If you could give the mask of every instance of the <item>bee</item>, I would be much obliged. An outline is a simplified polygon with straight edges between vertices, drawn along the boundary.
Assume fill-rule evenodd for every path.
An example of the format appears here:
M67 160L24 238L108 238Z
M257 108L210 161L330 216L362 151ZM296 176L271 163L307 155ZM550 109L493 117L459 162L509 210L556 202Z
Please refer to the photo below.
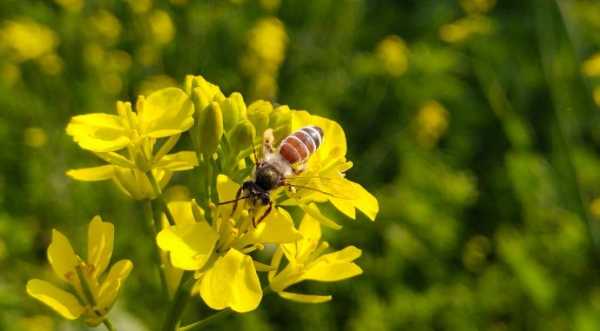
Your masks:
M244 182L237 192L234 200L224 202L219 204L234 203L232 213L234 213L240 200L248 199L253 207L260 204L268 207L257 221L253 216L253 223L255 227L272 211L273 203L269 192L279 187L288 186L292 191L295 187L287 181L291 177L299 174L303 171L311 155L315 153L324 140L324 134L321 128L313 125L304 127L294 132L283 139L277 148L274 148L274 138L272 129L267 129L263 135L263 158L259 160L255 153L256 166L251 179Z

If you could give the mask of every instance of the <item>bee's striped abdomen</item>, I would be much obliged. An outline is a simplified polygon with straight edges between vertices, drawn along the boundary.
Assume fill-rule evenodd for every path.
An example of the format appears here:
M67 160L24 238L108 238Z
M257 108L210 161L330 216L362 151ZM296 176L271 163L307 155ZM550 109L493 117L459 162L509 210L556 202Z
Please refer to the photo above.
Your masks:
M279 149L280 154L291 164L307 160L317 149L323 141L323 130L316 126L307 126L296 131L285 138L280 144Z

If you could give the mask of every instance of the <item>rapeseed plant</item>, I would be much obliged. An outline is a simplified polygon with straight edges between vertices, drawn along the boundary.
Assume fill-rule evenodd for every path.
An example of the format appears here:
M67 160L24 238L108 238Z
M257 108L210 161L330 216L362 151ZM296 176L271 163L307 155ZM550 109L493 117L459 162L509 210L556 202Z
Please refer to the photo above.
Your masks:
M162 330L191 330L205 326L211 318L180 327L182 314L189 299L197 298L221 314L250 312L258 307L264 295L272 291L286 299L309 303L318 303L332 300L330 295L299 294L287 289L300 282L309 280L331 282L353 277L363 273L355 261L361 254L360 248L349 246L339 251L327 252L329 244L322 240L321 225L340 230L340 225L320 211L319 204L329 203L342 214L354 219L359 211L372 221L380 210L376 198L360 185L346 178L344 173L353 166L346 156L346 136L341 126L334 121L259 99L247 106L240 92L225 96L219 87L200 76L187 76L183 89L168 87L138 98L135 109L127 102L117 102L117 115L99 113L74 116L65 129L80 147L95 154L108 164L95 167L69 170L66 175L81 181L99 181L111 179L131 198L142 201L147 222L155 235L156 262L170 303ZM119 287L131 268L131 262L119 261L105 278L99 278L107 266L112 252L113 227L96 217L90 224L88 261L84 262L74 254L66 238L55 230L48 252L49 260L56 272L73 287L75 296L41 280L31 280L27 288L29 293L70 320L83 316L88 324L95 325L103 322L109 329L113 328L106 316L116 297ZM243 182L253 177L254 165L261 161L256 147L263 137L277 143L294 131L312 125L321 129L324 137L301 171L286 178L287 183L268 191L272 209L251 199L239 199L240 188ZM195 195L167 202L163 193L173 173L192 170L197 180L191 190ZM190 139L195 150L172 152L180 138ZM270 262L261 262L258 251L273 252ZM303 216L296 226L290 207ZM268 273L261 284L260 272ZM162 204L152 204L158 198Z

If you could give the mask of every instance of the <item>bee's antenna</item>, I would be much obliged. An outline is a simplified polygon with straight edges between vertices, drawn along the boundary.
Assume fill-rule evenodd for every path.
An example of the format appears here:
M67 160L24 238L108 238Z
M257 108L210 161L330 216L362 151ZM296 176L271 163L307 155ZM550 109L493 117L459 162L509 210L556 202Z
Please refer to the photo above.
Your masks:
M289 183L292 186L298 188L310 190L314 191L333 197L341 199L351 200L350 198L339 196L332 193L328 192L315 188L307 186L300 185Z

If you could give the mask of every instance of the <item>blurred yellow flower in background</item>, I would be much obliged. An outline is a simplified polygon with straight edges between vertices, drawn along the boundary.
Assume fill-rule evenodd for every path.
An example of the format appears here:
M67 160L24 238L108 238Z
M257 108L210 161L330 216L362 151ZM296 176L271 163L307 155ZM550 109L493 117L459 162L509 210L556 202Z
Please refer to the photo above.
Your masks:
M279 68L284 59L288 41L288 37L283 23L275 17L267 17L259 20L250 31L247 38L248 51L243 56L241 60L242 69L253 78L252 87L252 98L260 98L273 99L277 93L277 79Z
M408 69L408 49L404 41L398 35L391 35L386 37L377 45L375 53L378 59L382 64L384 69L390 76L397 77L401 76Z
M444 41L450 43L461 43L476 35L483 35L490 34L493 30L493 23L488 17L479 15L472 15L459 19L452 23L446 24L441 27L439 31L440 38Z
M5 21L0 28L0 53L5 52L16 62L20 62L40 57L46 54L53 53L59 42L59 40L55 33L49 28L30 19L18 19L20 20Z
M429 101L423 105L417 114L415 121L417 139L419 143L426 147L430 147L435 145L439 139L446 131L448 127L448 112L438 101Z
M592 77L600 76L600 52L594 54L584 61L582 65L582 69L583 74L587 76Z
M489 12L496 4L496 0L460 0L460 4L467 14L483 14Z
M54 0L55 2L64 8L70 11L79 11L83 6L83 0Z
M31 147L41 147L46 145L48 139L46 133L42 128L36 127L29 127L24 132L24 143Z
M47 305L65 318L72 320L82 316L88 325L94 326L103 322L106 315L114 303L123 283L128 276L133 266L132 262L128 260L120 260L111 267L107 274L103 276L109 265L113 250L114 232L114 227L111 223L103 222L99 215L91 220L88 229L88 243L87 260L82 260L74 251L68 239L57 230L53 230L52 241L47 251L48 260L57 276L68 284L72 288L73 292L66 291L44 280L34 279L28 281L26 288L28 294Z
M150 14L149 19L150 27L150 31L152 35L152 40L161 45L169 43L173 38L175 34L175 27L168 13L164 11L160 10L155 10Z

